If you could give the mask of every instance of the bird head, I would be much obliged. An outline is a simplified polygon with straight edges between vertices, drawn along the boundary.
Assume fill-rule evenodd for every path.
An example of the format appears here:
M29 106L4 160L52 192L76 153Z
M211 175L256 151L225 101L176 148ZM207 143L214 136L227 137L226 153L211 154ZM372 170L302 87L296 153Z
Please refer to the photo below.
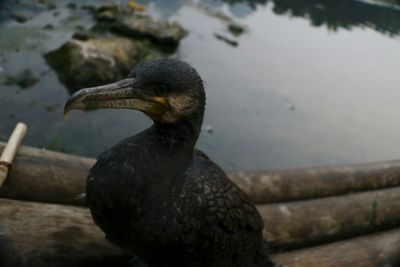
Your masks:
M156 122L167 123L175 123L185 118L200 115L202 118L205 102L205 96L203 83L199 75L195 69L188 64L182 61L173 59L161 59L163 60L150 61L139 64L133 69L126 79L111 84L95 87L82 89L74 93L67 101L64 108L64 116L73 109L89 110L98 109L133 109L141 111L147 115Z

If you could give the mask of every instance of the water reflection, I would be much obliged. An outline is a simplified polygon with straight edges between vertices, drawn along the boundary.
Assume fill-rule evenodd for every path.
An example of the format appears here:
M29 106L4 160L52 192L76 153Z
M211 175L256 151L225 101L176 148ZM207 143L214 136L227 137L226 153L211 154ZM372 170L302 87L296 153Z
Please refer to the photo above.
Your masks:
M348 29L355 27L365 27L373 29L381 33L391 36L399 35L400 31L400 9L382 5L374 5L363 2L351 0L298 0L294 1L288 0L223 0L223 2L233 5L241 3L244 3L254 11L258 5L265 5L271 2L273 6L272 9L275 14L281 15L285 15L293 17L303 17L309 19L312 25L317 27L322 26L326 26L329 30L336 31L341 28Z

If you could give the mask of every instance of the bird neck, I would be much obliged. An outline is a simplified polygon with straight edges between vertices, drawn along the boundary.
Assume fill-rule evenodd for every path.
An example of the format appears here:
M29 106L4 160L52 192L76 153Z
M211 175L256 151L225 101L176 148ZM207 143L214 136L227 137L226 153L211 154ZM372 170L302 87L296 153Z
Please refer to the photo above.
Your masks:
M173 147L178 147L185 148L185 150L189 150L193 151L195 145L200 134L203 117L203 113L199 114L194 114L191 116L186 117L177 122L172 124L168 123L155 122L153 126L158 135L166 145Z

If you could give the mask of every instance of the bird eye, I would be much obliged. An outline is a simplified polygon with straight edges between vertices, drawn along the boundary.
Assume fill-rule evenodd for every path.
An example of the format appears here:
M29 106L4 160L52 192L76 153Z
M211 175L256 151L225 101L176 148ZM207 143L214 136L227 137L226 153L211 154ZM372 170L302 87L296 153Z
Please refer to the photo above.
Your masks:
M156 89L156 94L159 95L164 95L169 92L169 88L168 86L164 84L161 84L157 86Z

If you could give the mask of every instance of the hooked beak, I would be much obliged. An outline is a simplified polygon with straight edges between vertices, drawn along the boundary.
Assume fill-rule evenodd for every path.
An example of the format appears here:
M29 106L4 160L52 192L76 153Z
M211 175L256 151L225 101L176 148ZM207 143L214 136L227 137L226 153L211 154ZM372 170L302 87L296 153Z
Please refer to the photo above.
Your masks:
M89 110L106 108L111 109L135 109L143 112L152 117L158 117L164 114L169 109L169 105L166 97L162 97L150 96L143 94L142 90L137 87L135 79L131 78L127 78L118 82L106 85L95 87L82 89L74 93L67 101L64 107L64 117L73 109Z

